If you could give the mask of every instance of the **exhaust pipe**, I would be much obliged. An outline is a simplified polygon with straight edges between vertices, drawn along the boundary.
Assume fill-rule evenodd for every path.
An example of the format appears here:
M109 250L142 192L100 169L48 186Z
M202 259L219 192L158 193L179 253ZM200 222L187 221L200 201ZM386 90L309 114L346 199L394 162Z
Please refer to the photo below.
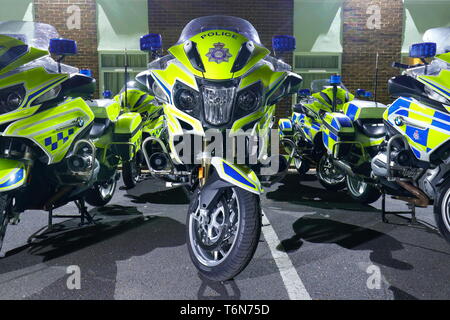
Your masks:
M418 207L423 207L423 208L427 207L430 203L430 201L427 195L422 191L408 182L402 181L399 178L395 181L402 187L409 192L415 196L415 198L407 197L403 197L399 196L393 198L400 200L413 204Z

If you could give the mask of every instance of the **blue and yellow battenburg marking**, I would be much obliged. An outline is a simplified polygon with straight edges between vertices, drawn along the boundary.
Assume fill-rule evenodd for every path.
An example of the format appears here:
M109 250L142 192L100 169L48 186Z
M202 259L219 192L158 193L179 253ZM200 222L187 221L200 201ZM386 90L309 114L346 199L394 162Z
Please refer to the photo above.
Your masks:
M430 154L432 153L450 139L450 115L427 106L414 99L401 97L394 102L386 111L384 117L390 124L406 137L415 156L419 159L425 161L429 161ZM407 120L406 124L402 118Z
M58 148L62 146L69 140L70 136L74 134L75 130L73 128L57 133L55 136L47 137L44 141L46 147L47 147L53 151L57 150Z

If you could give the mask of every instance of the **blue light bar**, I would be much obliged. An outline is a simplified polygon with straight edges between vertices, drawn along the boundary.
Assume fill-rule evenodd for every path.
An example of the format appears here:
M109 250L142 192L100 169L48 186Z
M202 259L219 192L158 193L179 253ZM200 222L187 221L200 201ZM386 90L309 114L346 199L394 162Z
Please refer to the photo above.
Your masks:
M274 51L277 52L293 52L296 48L296 39L294 36L286 35L277 35L272 38L272 46Z
M412 58L422 58L420 59L434 57L436 54L437 47L436 43L430 42L425 42L427 43L422 43L414 44L410 47L410 51L409 56Z
M109 90L105 90L103 93L103 97L106 99L111 99L112 97L112 92Z
M356 96L361 97L365 97L365 96L367 92L365 89L357 89L356 92Z
M92 77L92 71L89 69L81 69L79 73L88 77Z
M72 40L59 38L55 38L50 40L49 48L49 52L53 54L63 56L67 56L76 55L77 53L77 45L76 41Z
M369 91L368 90L365 94L365 97L368 98L373 98L373 93Z
M157 34L151 33L140 38L140 47L141 51L156 51L162 49L162 38L160 34Z
M341 76L339 75L332 75L329 80L329 83L332 85L337 85L341 84Z

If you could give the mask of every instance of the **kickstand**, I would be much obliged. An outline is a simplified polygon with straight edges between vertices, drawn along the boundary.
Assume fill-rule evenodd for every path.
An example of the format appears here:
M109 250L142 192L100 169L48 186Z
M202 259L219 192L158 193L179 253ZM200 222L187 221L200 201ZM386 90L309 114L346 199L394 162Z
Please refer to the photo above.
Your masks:
M386 194L382 192L382 219L383 223L390 223L387 218L386 216L389 215L394 215L398 216L402 214L407 214L411 215L410 221L409 225L419 225L419 224L416 217L416 208L415 204L407 204L410 209L410 211L400 211L390 212L386 211Z
M55 215L53 212L54 208L50 207L48 210L48 222L47 226L42 228L33 234L29 237L27 242L30 243L35 239L42 238L46 235L44 234L61 231L57 229L56 231L52 220L56 218L61 219L79 218L81 220L79 225L80 227L91 224L95 224L95 221L88 211L84 199L79 199L74 201L78 209L79 213L78 215Z

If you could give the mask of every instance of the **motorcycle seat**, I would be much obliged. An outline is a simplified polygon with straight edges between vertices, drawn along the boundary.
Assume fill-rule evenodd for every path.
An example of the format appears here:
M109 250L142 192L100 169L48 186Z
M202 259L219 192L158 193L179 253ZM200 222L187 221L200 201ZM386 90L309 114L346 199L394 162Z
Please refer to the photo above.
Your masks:
M379 119L359 119L355 121L356 127L365 135L371 138L380 138L386 135L386 130L381 120Z
M94 123L91 129L89 134L90 138L95 139L99 138L100 137L105 134L112 124L112 121L107 118L103 118L105 119L95 119Z

